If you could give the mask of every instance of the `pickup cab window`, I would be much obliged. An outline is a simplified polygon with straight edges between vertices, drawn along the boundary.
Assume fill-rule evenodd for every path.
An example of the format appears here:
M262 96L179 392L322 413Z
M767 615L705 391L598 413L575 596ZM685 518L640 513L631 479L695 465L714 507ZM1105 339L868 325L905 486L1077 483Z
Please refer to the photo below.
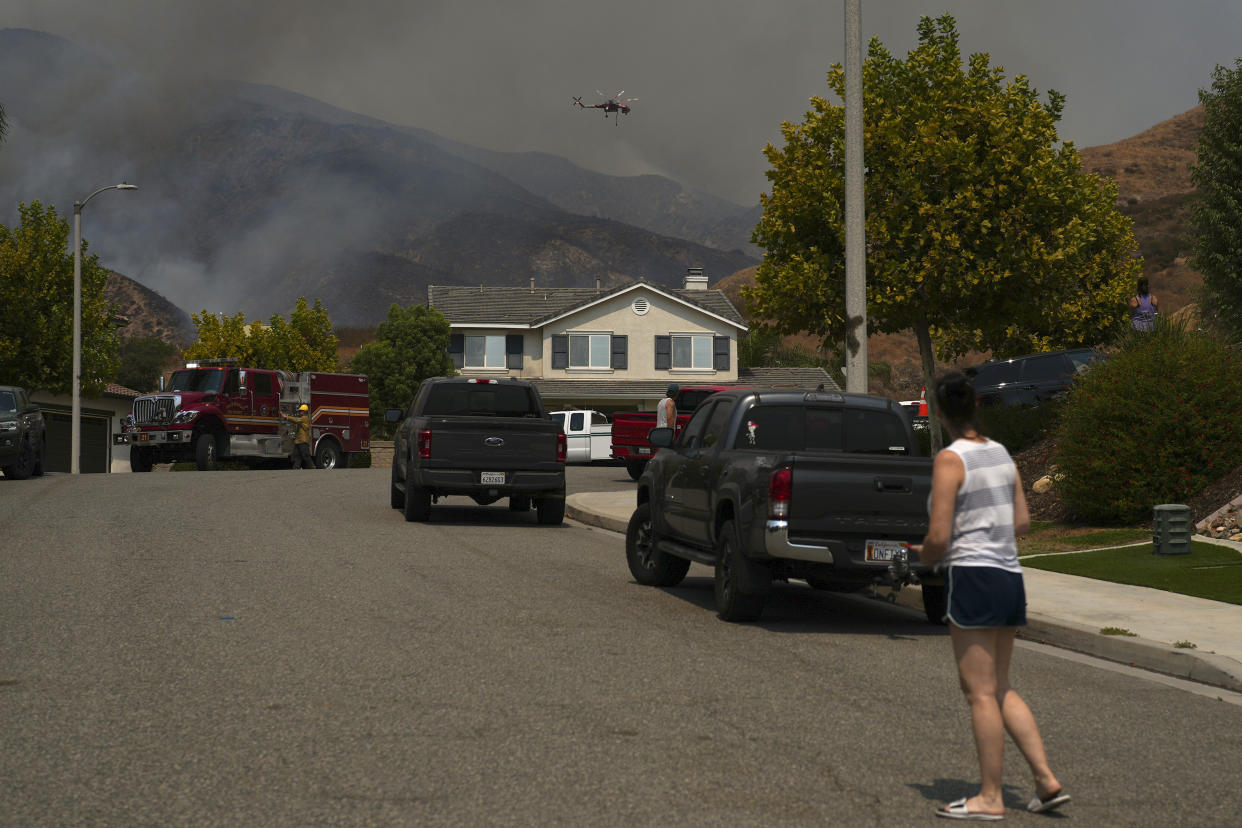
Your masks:
M718 404L701 407L695 412L680 433L675 444L680 448L691 449L700 447L702 443L702 434L709 417L713 410L720 407Z
M526 386L498 384L442 383L432 387L421 412L426 416L461 416L540 417L539 409Z
M819 451L890 454L911 454L905 427L899 417L888 411L815 407L799 405L760 405L751 406L741 422L732 444L734 448L767 451Z
M731 411L731 406L724 404L717 404L713 409L709 419L707 419L702 438L702 447L711 448L723 437Z

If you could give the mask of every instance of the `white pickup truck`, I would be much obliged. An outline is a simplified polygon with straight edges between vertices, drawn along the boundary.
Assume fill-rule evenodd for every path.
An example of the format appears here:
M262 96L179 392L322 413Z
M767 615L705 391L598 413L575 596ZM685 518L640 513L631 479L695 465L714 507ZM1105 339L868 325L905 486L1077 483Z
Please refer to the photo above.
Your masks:
M606 461L612 458L611 438L612 426L607 416L598 411L574 409L550 412L549 417L560 423L567 439L567 463L590 463L596 461Z

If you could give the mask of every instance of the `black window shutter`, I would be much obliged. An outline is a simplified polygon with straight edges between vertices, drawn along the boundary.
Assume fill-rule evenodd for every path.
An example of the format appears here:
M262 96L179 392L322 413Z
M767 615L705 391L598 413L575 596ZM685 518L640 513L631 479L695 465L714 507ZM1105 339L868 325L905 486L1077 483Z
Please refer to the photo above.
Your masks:
M614 370L628 370L628 337L625 335L611 335L611 368Z
M511 334L506 336L506 368L511 369L520 370L523 366L523 334Z
M461 370L464 366L465 334L450 334L450 340L448 350L449 355L455 369Z
M730 339L726 336L716 336L713 342L713 369L719 371L727 371L730 367Z
M671 336L655 336L655 370L671 370Z
M552 336L552 361L551 365L552 369L567 369L569 362L569 338L567 334L558 334Z

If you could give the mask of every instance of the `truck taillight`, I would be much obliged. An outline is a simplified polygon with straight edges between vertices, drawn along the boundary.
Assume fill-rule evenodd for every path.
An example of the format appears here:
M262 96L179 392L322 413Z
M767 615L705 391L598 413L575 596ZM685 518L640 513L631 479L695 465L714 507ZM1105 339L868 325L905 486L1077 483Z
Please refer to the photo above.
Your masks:
M769 485L769 508L768 515L769 519L784 520L789 517L790 505L792 493L792 469L788 467L782 467L773 472Z
M567 438L564 432L559 432L557 436L556 461L563 463L567 461Z
M418 430L417 437L417 444L418 454L420 459L430 459L431 455L431 431L427 429Z

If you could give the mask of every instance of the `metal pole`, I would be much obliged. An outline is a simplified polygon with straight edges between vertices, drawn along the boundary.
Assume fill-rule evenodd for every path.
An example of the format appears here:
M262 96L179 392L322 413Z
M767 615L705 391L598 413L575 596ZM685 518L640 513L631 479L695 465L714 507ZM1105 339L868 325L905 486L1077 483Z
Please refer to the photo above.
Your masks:
M862 49L861 26L861 0L845 0L845 229L846 391L866 394L868 388L864 186Z
M70 475L80 475L80 395L81 373L81 212L85 205L99 193L112 189L135 190L138 186L122 182L121 184L105 186L94 191L83 200L74 202L74 272L73 295L73 347L72 362L71 447Z

